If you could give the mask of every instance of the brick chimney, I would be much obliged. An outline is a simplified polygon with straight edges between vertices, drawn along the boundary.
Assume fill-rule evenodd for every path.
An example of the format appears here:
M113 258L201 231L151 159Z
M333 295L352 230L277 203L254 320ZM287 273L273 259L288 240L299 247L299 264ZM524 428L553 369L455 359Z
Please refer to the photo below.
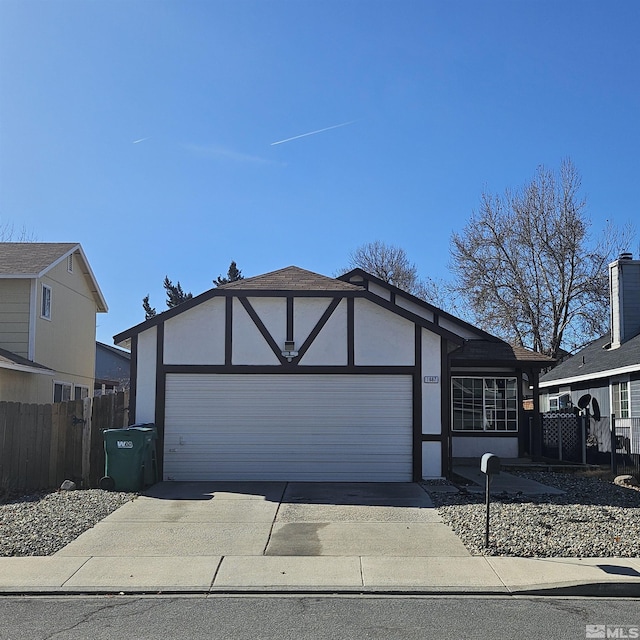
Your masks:
M618 259L609 265L610 296L611 330L611 349L617 348L627 340L640 333L640 260L633 260L632 253L621 253Z

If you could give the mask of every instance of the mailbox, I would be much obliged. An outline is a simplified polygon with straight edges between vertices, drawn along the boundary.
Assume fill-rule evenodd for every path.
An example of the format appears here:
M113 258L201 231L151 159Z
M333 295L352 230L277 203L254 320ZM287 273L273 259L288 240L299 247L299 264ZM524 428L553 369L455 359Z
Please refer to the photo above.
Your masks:
M481 463L481 471L486 474L489 475L500 473L501 463L499 457L494 454L490 453L486 453L482 456Z

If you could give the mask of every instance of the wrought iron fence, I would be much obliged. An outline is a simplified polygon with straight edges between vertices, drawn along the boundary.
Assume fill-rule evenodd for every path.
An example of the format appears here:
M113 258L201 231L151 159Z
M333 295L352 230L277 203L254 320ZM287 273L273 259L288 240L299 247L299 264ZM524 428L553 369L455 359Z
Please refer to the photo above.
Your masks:
M640 418L617 418L613 414L611 417L611 441L610 446L612 471L616 473L626 473L640 475Z

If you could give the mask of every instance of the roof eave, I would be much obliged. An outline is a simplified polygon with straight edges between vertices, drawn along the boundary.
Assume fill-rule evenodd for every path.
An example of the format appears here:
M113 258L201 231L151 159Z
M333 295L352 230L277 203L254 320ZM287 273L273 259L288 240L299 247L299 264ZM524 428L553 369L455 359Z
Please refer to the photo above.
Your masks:
M92 285L91 290L95 300L98 313L108 313L108 306L87 258L79 242L65 252L39 273L32 277L40 278L71 255L77 251L79 253L85 268L83 272L89 279Z
M29 373L52 376L56 374L54 370L36 367L15 363L10 362L10 363L0 361L0 369L12 370Z
M578 375L541 381L539 386L542 388L571 384L577 382L582 382L599 379L636 372L640 371L640 363L611 369L607 369Z
M398 295L403 296L441 317L449 320L475 333L480 337L492 340L499 340L498 338L475 326L424 300L369 273L360 268L356 268L336 278L348 282L351 275L358 275L379 285L388 289Z

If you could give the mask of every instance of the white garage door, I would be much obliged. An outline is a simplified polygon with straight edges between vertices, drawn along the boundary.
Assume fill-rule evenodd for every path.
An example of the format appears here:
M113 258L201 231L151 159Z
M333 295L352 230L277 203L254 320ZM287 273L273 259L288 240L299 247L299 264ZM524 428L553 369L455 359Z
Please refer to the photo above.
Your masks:
M354 375L249 375L167 374L163 479L181 481L229 480L294 481L412 481L412 381L410 376Z

